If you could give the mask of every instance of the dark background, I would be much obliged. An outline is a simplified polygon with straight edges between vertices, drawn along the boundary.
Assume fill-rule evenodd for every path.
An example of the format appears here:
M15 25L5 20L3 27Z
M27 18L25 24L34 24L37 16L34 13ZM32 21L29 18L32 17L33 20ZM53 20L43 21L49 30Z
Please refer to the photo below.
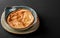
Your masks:
M13 34L6 32L2 27L0 22L0 38L60 38L60 15L59 11L60 13L59 9L59 5L60 5L58 0L0 0L0 17L1 19L1 14L2 14L5 7L12 6L16 6L25 5L30 7L34 9L37 13L40 19L40 23L41 21L39 29L33 33L25 35L19 35ZM1 21L1 20L0 19L0 21Z

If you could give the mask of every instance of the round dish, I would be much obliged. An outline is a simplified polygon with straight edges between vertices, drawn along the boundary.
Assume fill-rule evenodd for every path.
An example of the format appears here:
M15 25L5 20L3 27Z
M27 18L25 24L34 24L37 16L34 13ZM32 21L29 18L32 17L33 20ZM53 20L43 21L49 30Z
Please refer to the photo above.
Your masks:
M9 13L10 11L11 13L11 9L9 12L8 9L6 13L6 8L2 14L1 19L1 23L3 28L7 31L11 33L18 34L26 34L31 33L37 30L39 26L39 19L37 17L39 16L37 16L35 11L32 9L26 6L12 6L15 8L16 7L23 7L27 9L30 9L30 12L31 10L34 17L34 23L32 24L33 26L28 29L24 30L25 31L17 30L16 30L12 28L7 24L5 18L6 20L6 18ZM10 8L9 7L9 9L10 9ZM16 9L14 9L14 10L15 10ZM13 11L13 10L12 9L12 11Z

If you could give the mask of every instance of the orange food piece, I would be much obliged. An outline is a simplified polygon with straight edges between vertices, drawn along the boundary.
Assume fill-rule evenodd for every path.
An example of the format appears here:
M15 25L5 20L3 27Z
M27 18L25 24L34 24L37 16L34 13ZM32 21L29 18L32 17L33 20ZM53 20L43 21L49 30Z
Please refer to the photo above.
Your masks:
M33 15L32 15L31 11L30 11L26 9L19 9L17 10L12 12L8 15L7 19L7 23L13 28L25 28L29 26L33 23L34 19Z

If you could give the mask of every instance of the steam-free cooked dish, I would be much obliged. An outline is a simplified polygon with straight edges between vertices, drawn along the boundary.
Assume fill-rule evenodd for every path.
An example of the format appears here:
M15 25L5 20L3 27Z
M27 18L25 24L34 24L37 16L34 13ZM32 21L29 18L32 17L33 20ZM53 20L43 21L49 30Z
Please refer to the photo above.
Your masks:
M7 22L9 25L10 26L13 28L16 28L17 29L29 27L33 22L34 20L34 18L30 10L26 9L20 9L16 10L10 13L7 18Z

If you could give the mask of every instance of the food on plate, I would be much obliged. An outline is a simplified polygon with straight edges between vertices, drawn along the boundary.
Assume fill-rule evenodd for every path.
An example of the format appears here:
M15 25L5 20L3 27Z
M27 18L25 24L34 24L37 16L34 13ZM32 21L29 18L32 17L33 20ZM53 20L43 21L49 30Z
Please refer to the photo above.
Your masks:
M7 22L9 25L10 26L13 28L17 29L29 27L34 21L34 18L31 11L27 9L18 9L14 11L9 14L7 18Z

